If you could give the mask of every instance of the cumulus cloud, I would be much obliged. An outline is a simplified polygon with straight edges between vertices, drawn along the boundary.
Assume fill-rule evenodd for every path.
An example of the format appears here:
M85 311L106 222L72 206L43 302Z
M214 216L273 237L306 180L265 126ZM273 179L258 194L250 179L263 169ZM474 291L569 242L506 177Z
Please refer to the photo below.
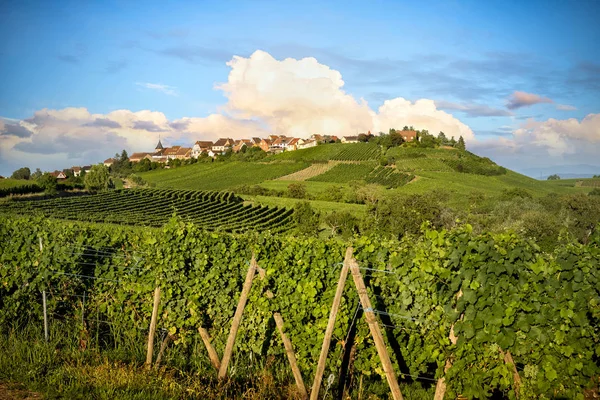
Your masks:
M149 89L161 92L167 95L173 96L177 96L178 92L175 90L178 88L171 86L162 84L150 83L145 83L137 82L136 85Z
M479 117L502 116L511 116L514 114L512 112L502 109L493 108L486 105L470 103L466 104L457 103L445 101L435 101L436 106L443 109L460 111L471 117Z
M1 127L0 125L0 135L6 135L4 136L10 135L21 138L25 138L29 137L34 133L26 127L21 124L4 124L3 122Z
M509 98L507 102L507 108L511 110L542 103L553 103L553 100L536 94L519 91L515 91Z
M220 137L242 138L276 133L299 137L307 137L314 133L338 135L352 135L358 132L386 132L391 128L401 128L406 125L436 133L442 130L448 136L463 137L468 141L474 139L472 130L452 115L437 108L434 100L422 99L412 102L400 97L386 101L377 110L373 110L364 99L357 99L345 91L341 73L311 58L278 60L263 51L257 51L248 57L234 57L226 64L231 68L227 81L214 87L223 92L227 100L218 113L202 117L188 117L170 120L161 112L146 110L136 111L118 110L105 114L92 114L86 108L44 109L35 112L33 116L18 123L32 133L28 137L23 130L20 136L0 134L0 157L12 159L13 164L35 163L31 166L52 169L97 162L125 148L128 152L151 151L160 135L165 145L180 144L190 146L195 140L215 140ZM162 84L138 83L138 86L172 95L176 88Z
M503 137L493 140L473 142L470 147L479 154L488 156L502 163L513 165L531 166L538 165L549 165L554 162L571 163L581 163L598 164L598 154L600 154L600 114L589 114L581 120L573 118L564 120L550 119L543 121L528 120L515 129L510 137Z

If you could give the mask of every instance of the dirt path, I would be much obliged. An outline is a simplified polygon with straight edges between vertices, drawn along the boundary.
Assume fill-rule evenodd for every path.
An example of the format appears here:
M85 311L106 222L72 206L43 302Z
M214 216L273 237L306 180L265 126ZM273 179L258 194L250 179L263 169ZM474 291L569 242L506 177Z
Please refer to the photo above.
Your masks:
M0 400L39 400L44 398L41 394L33 392L23 389L21 385L3 382L0 382Z

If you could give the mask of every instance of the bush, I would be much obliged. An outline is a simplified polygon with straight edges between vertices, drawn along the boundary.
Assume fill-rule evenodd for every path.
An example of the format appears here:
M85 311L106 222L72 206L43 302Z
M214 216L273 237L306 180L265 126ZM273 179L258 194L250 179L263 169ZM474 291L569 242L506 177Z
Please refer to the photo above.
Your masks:
M295 205L294 209L293 218L295 222L297 232L303 234L311 236L316 236L319 231L319 224L320 220L319 215L312 207L309 202L303 201L305 202L299 202Z
M339 212L333 211L333 212L325 216L324 221L331 229L331 234L334 235L338 234L345 238L352 237L355 233L359 233L359 220L351 214L347 212Z
M295 198L302 199L308 198L308 194L306 190L306 186L304 184L298 183L293 183L289 185L288 186L288 193L289 197Z
M108 168L101 164L99 165L93 165L89 173L87 173L84 179L86 189L93 192L107 190L115 187L110 176Z

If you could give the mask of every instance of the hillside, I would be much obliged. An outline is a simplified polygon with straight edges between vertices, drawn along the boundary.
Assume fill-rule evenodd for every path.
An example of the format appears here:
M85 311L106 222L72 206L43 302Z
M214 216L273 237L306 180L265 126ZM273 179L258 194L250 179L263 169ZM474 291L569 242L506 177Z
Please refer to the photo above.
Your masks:
M335 202L341 205L348 202L339 198L336 193L351 193L358 186L367 185L380 194L422 194L437 190L447 192L448 204L463 209L470 204L469 196L496 197L506 190L517 188L527 190L533 197L541 197L551 193L565 194L590 191L592 187L580 183L539 181L499 166L490 160L471 153L451 148L438 148L394 147L385 151L373 144L359 143L355 144L328 144L306 149L271 155L259 162L223 162L201 163L169 170L152 171L140 175L147 181L159 188L211 190L234 190L247 200L263 204L289 206L296 201L286 194L289 184L302 184L308 196L321 202L313 204L317 209L328 211L335 209ZM239 189L243 185L257 185L266 191L248 193ZM358 212L355 206L353 212Z

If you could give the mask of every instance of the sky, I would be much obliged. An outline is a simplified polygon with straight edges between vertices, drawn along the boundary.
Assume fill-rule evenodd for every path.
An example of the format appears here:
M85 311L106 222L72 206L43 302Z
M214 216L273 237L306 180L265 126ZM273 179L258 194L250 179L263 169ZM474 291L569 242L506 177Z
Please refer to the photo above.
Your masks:
M467 149L516 171L577 169L582 166L600 168L600 23L600 2L596 1L385 1L173 1L169 2L97 1L4 1L0 5L0 175L7 175L22 166L52 170L99 162L124 149L131 152L152 151L160 136L163 144L191 146L195 141L282 134L306 138L312 134L354 135L366 131L378 132L408 126L466 139Z

